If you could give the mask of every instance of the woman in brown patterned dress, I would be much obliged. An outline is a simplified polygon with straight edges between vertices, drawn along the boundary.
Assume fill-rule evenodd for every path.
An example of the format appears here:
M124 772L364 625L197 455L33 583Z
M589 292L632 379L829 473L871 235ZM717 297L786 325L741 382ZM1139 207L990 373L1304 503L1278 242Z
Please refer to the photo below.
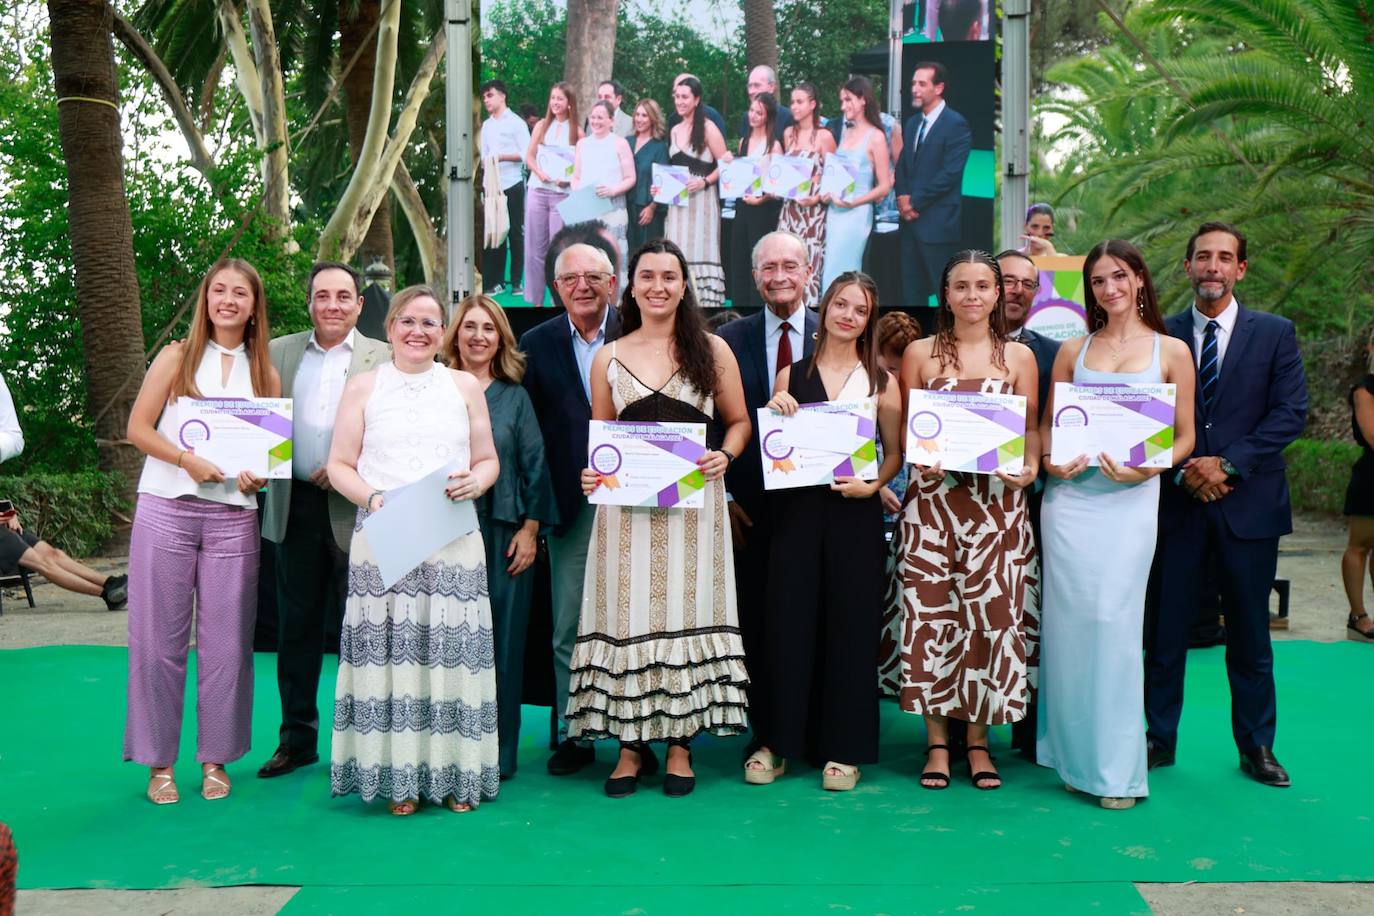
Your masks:
M1037 371L1034 356L1027 346L1007 340L1001 277L996 261L984 252L964 251L945 264L939 291L939 324L937 334L911 344L904 355L901 374L904 408L912 388L1022 395L1026 398L1025 463L1019 475L946 472L938 465L913 468L913 478L895 535L897 560L893 593L903 612L900 703L905 711L924 715L928 735L927 768L920 777L923 788L945 789L950 779L948 719L968 721L969 772L975 787L994 790L1001 784L987 747L988 727L1024 718L1031 685L1038 607L1036 561L1023 488L1035 480L1038 468Z
M836 147L834 135L821 127L816 87L808 82L801 82L792 90L790 107L794 120L784 133L784 153L809 159L813 162L813 190L819 187L821 164L824 155L833 152ZM807 308L815 308L818 304L822 273L827 209L816 193L810 196L787 200L783 203L777 229L790 232L803 239L806 245L811 271L802 301Z

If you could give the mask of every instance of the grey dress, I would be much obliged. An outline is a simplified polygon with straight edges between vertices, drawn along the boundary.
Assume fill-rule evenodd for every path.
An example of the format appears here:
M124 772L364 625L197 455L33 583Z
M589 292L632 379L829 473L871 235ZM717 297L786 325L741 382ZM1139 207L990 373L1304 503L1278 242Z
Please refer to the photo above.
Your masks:
M505 554L515 534L527 519L535 519L544 530L557 523L558 517L541 434L530 398L521 385L495 379L485 392L501 472L496 482L476 503L479 525L486 551L486 564L493 628L497 690L500 775L505 779L515 773L521 716L523 664L534 579L532 568L513 578L507 571L511 561Z

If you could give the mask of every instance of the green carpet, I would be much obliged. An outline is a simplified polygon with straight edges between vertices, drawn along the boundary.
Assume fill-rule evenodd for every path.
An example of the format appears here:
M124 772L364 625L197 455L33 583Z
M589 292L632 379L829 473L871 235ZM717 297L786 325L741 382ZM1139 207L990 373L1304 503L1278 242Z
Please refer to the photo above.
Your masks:
M612 802L600 793L613 750L603 745L600 764L574 777L555 780L544 773L547 710L528 709L520 775L474 814L458 815L427 807L410 819L391 818L384 806L328 797L327 766L318 766L281 779L257 780L252 773L276 744L275 657L259 656L253 752L231 768L235 795L214 805L197 797L192 698L183 735L180 804L157 809L143 799L147 771L119 761L124 715L124 649L68 647L0 651L0 691L6 699L0 742L0 817L11 825L21 853L21 888L163 888L187 885L281 884L306 886L289 912L324 912L469 894L474 899L577 900L576 912L676 913L734 899L785 912L848 909L857 912L1038 910L1125 912L1144 908L1129 882L1234 881L1372 881L1370 858L1352 854L1368 839L1374 800L1351 787L1351 774L1374 754L1374 736L1348 713L1366 692L1369 649L1348 644L1281 643L1276 645L1281 715L1278 754L1296 778L1292 790L1262 788L1238 772L1229 734L1229 705L1221 649L1192 652L1179 766L1151 774L1151 799L1128 812L1111 812L1063 791L1053 773L1001 751L1004 790L980 794L962 777L946 792L923 791L917 783L922 735L919 720L883 704L883 764L867 768L859 788L850 794L822 793L817 772L803 768L772 787L747 787L738 776L740 741L700 740L697 747L698 791L689 799L667 800L654 782L629 799ZM321 693L327 711L333 678L328 667Z

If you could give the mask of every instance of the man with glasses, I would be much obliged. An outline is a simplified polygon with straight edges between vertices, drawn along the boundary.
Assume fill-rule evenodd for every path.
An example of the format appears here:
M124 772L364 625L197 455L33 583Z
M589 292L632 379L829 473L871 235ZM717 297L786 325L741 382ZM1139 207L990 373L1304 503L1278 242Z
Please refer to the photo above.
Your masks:
M571 655L577 632L588 549L594 514L581 490L580 473L587 463L588 433L591 412L589 372L596 352L621 332L618 310L613 307L618 285L612 263L603 251L586 243L575 243L561 251L554 262L556 297L565 305L565 314L544 322L522 335L519 346L529 359L523 383L531 399L544 440L545 452L559 517L547 536L551 575L555 710L560 719L560 736L566 736L566 724L561 721L567 706ZM593 744L563 738L546 765L551 775L571 775L595 760Z
M730 346L739 365L750 418L769 402L778 370L811 353L818 320L804 305L804 295L811 268L804 241L790 232L775 231L762 237L752 252L754 281L766 307L753 315L722 326L716 333ZM762 656L766 588L772 529L764 487L757 424L753 426L748 450L732 463L726 475L729 514L735 548L735 578L740 626L750 675L750 717L755 736L767 732L768 660ZM746 750L746 758L758 748L756 738Z

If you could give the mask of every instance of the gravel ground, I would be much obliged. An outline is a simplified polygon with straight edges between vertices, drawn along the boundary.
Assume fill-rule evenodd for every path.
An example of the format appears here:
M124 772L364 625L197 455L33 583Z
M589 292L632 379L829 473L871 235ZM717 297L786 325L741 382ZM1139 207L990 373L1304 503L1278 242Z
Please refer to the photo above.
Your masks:
M1362 914L1374 912L1374 884L1289 883L1187 884L1137 884L1154 913L1164 916L1206 916L1210 914L1249 914L1253 916L1289 916L1293 914ZM1290 628L1272 631L1275 639L1344 640L1347 608L1338 570L1345 541L1344 521L1316 516L1297 517L1294 534L1281 541L1278 575L1291 581ZM124 916L256 916L278 912L295 892L294 888L264 887L238 887L140 891L80 890L19 892L18 911L27 914L61 914L65 916L117 912ZM99 598L72 595L44 582L34 587L37 608L28 609L20 592L6 589L0 627L0 649L62 644L126 645L126 614L106 611ZM122 571L123 561L117 557L90 561L95 568L108 572Z

